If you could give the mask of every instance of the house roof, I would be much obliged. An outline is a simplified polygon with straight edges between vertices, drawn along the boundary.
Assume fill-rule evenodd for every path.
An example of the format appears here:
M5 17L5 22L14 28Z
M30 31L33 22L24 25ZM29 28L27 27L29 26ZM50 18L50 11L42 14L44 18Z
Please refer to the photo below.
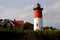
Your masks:
M20 26L18 25L22 26L24 23L24 21L18 20L13 21L8 19L6 19L0 24L3 26L7 24L8 22L14 26Z
M14 26L13 22L11 21L13 20L5 19L0 25L3 26L7 24L8 22Z
M16 20L18 21L14 21L12 22L16 25L21 25L21 26L25 23L22 21Z

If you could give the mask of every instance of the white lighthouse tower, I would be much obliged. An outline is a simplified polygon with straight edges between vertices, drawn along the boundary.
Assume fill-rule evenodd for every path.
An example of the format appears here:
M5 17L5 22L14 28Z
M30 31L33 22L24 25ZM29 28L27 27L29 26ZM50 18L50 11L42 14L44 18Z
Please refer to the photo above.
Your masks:
M42 17L42 13L43 7L42 9L39 3L37 3L34 8L33 11L34 9L34 31L39 30L43 30L43 22Z

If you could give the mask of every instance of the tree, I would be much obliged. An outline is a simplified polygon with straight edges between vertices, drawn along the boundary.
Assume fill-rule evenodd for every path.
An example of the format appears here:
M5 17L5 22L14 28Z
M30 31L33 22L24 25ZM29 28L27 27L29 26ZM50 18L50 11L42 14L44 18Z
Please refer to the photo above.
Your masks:
M28 22L25 22L24 25L24 29L27 30L33 30L33 24Z

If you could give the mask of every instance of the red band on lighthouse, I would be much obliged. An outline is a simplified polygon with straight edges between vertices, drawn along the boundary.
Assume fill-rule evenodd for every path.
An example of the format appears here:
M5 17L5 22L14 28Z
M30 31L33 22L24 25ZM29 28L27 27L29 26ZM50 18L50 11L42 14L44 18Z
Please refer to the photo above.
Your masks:
M42 10L34 10L34 18L42 18Z

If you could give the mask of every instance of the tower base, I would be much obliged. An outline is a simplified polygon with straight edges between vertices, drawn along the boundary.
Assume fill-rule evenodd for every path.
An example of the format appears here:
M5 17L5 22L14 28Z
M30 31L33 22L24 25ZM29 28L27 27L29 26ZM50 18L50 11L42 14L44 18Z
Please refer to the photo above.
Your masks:
M38 30L42 31L40 30L43 30L43 25L42 18L34 18L34 31Z

